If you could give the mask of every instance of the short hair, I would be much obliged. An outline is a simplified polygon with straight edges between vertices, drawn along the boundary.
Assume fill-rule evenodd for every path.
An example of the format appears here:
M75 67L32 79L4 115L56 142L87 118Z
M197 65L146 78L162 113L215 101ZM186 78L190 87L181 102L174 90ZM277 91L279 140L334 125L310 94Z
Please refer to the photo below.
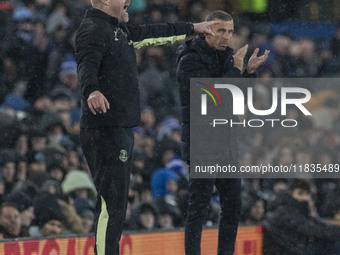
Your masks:
M0 206L0 214L1 216L3 212L3 208L8 207L10 207L15 208L19 213L18 206L18 205L12 202L3 202Z
M210 14L206 17L206 21L212 21L217 19L225 21L232 21L233 19L231 15L223 11L219 10L218 10L216 11L215 11Z
M309 192L307 193L311 193L311 189L309 183L307 181L300 179L296 179L289 185L289 189L292 193L295 189L299 189Z

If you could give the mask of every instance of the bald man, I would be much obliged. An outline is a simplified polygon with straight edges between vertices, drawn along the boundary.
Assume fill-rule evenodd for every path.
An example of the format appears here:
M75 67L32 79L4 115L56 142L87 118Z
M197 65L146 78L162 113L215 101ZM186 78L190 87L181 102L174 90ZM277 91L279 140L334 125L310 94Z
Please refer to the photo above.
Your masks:
M95 236L96 240L95 251L96 255L113 254L119 254L119 245L127 204L129 181L129 171L133 146L133 127L140 124L139 87L135 50L144 46L152 46L175 42L195 33L206 35L214 35L209 27L217 22L206 22L194 24L181 22L172 24L159 24L135 26L126 25L129 19L127 9L131 0L92 0L92 8L88 10L76 34L76 56L82 93L81 106L81 121L80 142L94 181L98 194L96 208L96 219Z

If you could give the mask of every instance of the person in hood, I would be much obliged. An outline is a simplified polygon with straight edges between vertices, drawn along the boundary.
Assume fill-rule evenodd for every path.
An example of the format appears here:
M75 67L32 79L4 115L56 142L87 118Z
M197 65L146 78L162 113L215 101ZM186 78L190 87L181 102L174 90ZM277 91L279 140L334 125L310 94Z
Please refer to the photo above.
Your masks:
M177 174L171 170L166 168L163 168L156 170L151 177L151 183L150 183L152 191L152 194L154 198L163 198L167 196L168 195L175 195L177 190L177 182L179 178Z
M140 94L138 82L138 74L135 49L145 46L155 46L182 40L195 32L202 34L212 34L210 27L214 22L206 22L194 24L190 23L157 24L136 26L125 25L129 20L128 8L131 0L91 0L92 8L88 10L76 33L75 43L76 57L81 93L80 142L95 183L98 194L96 209L96 217L97 221L95 231L96 244L95 251L96 255L111 254L119 254L119 242L123 226L128 198L129 180L129 171L134 140L133 127L140 125Z
M265 51L263 56L257 56L259 49L256 49L248 61L247 69L243 72L244 62L244 58L248 49L248 45L243 46L234 54L232 48L228 47L229 43L234 31L234 25L232 17L228 14L222 11L215 11L208 16L206 21L219 21L219 23L211 26L215 36L209 35L202 37L198 36L193 39L186 42L179 47L178 51L176 76L180 87L182 126L181 141L182 139L182 159L190 162L190 151L189 153L190 142L190 78L220 78L224 77L231 78L256 77L255 71L267 58L269 51ZM185 229L185 248L186 254L200 254L200 246L202 227L205 222L211 195L214 185L216 186L220 196L221 210L221 217L219 227L218 254L233 254L236 235L241 207L241 183L240 179L198 179L190 179L189 190L190 193L188 210ZM228 158L231 165L238 165L237 146L235 135L228 135L226 148L231 148L230 150L226 149Z
M340 239L340 226L328 225L320 219L312 215L311 206L311 192L309 184L303 180L294 180L289 187L289 192L280 192L277 197L270 205L263 224L265 228L264 237L264 242L263 255L298 255L321 254L336 254L335 246Z

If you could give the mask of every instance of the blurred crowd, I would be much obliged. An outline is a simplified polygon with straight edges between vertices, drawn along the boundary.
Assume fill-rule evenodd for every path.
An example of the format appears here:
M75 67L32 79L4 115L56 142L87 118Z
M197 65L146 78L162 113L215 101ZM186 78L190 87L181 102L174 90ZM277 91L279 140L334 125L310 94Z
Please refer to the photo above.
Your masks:
M93 231L96 192L78 141L80 106L80 92L73 46L74 34L86 10L90 5L89 0L26 0L18 1L0 1L0 218L0 233L4 238L33 237L66 234L87 234ZM125 230L150 230L158 228L166 230L183 226L187 208L189 171L187 164L180 159L180 109L178 89L174 76L176 65L176 50L179 44L148 48L136 51L141 92L142 124L134 129L135 142L128 209L126 215ZM261 9L245 9L237 1L169 0L133 0L129 8L131 24L180 21L201 21L211 9L222 6L234 16L235 32L230 45L235 51L245 44L249 44L249 55L256 48L272 50L267 61L258 71L259 82L255 85L254 107L266 109L270 107L271 89L277 77L300 78L337 78L340 73L340 26L337 27L336 13L328 20L334 26L334 34L329 38L310 38L288 33L277 33L271 22L298 21L324 21L322 4L300 8L306 12L297 13L295 3L301 1L287 1L280 11L280 15L274 15L271 1L258 1L267 4ZM245 166L265 164L280 165L319 163L326 166L340 162L340 125L339 88L321 85L311 88L312 98L307 107L314 116L306 118L298 109L288 108L287 118L299 120L299 127L292 129L274 128L243 129L240 138L240 164ZM242 194L243 206L241 222L245 224L262 224L275 209L282 192L290 193L291 179L242 179ZM340 220L340 179L307 179L310 186L309 209L310 216ZM207 226L216 225L220 211L218 194L213 192ZM330 4L337 1L325 1Z

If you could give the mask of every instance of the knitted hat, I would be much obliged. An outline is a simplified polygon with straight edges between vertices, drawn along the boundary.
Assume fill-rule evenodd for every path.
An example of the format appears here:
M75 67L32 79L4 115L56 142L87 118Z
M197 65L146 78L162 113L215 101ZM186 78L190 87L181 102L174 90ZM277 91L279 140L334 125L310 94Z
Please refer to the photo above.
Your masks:
M61 78L66 75L69 74L77 74L77 64L73 55L71 54L67 54L64 60L61 65L59 74L59 78Z
M16 204L19 211L19 212L23 212L24 211L28 208L32 206L33 206L33 204L31 198L23 192L19 192L11 194L6 198L7 203L8 202L10 202Z
M1 107L10 108L14 109L15 111L19 110L23 110L28 106L28 102L25 99L18 95L13 93L8 93L10 94L7 94Z
M33 21L32 20L32 14L30 10L23 5L21 5L15 10L12 17L13 21L22 23L27 22Z

